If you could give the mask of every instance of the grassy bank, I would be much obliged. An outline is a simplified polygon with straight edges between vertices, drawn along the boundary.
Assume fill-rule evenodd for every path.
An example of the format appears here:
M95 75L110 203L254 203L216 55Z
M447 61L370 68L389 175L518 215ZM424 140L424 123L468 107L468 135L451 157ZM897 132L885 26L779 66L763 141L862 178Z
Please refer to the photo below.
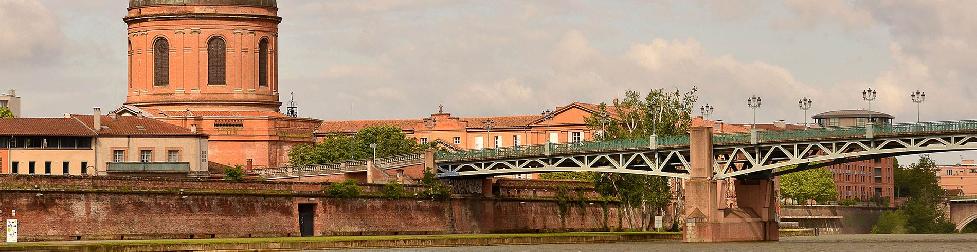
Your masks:
M0 244L0 251L31 251L35 250L58 251L121 251L224 250L302 249L347 248L365 247L370 248L450 246L464 246L520 244L577 243L589 243L631 241L667 240L679 239L682 235L672 232L582 232L578 233L505 234L471 234L425 235L367 236L284 237L276 238L242 238L196 239L148 240L116 240L94 241L44 242Z

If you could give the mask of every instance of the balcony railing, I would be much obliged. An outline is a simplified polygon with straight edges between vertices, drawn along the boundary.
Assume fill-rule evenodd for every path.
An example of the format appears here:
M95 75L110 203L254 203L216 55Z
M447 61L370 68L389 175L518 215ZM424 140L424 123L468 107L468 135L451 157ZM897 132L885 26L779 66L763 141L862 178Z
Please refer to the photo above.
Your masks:
M190 164L187 162L149 162L145 163L141 162L109 162L107 168L107 172L115 172L138 173L142 172L157 173L190 173Z

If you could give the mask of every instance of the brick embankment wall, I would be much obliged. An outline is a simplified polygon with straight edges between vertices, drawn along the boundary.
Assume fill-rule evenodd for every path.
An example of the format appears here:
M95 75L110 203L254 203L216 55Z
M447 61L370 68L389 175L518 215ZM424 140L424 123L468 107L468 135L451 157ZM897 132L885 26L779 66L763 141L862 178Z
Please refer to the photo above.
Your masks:
M387 199L370 196L352 199L329 198L323 191L329 184L305 183L237 183L217 181L163 180L106 178L79 178L11 176L0 176L0 219L10 218L10 210L17 210L20 238L24 241L56 240L246 237L299 236L299 204L315 204L314 224L316 235L434 234L457 233L542 232L563 230L576 231L614 229L619 227L616 208L599 202L576 202L563 204L548 200L538 200L459 198L449 200ZM363 190L376 195L382 185L367 185ZM424 189L420 187L407 187L409 192Z

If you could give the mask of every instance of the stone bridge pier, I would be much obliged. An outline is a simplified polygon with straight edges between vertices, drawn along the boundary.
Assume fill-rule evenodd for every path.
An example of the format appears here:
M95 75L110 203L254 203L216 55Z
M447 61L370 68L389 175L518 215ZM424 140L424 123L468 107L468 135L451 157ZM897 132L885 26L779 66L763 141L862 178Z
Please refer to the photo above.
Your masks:
M735 184L736 206L725 205L725 199L721 196L718 181L713 178L714 159L711 127L695 125L690 131L690 178L685 183L685 208L683 214L686 222L682 238L686 242L770 241L779 241L779 234L776 213L777 202L774 187L773 177L770 173L737 178Z

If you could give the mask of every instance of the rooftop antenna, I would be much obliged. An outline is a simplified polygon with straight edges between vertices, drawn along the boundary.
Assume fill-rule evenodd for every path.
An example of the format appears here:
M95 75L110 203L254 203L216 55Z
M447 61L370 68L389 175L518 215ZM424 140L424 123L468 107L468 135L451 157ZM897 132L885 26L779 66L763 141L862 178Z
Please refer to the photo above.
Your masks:
M297 106L294 99L294 92L290 92L291 96L290 103L289 101L289 106L287 106L286 115L289 117L296 118L298 117L297 110Z

